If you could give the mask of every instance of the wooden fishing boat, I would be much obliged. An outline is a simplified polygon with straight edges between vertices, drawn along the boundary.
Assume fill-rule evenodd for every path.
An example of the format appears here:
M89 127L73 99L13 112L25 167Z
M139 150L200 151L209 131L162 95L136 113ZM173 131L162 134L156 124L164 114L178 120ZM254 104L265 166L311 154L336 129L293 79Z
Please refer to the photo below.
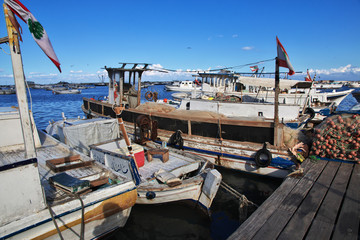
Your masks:
M135 184L123 175L119 174L61 143L43 132L38 132L32 115L28 107L23 68L18 34L9 18L10 10L6 3L4 7L5 19L9 37L3 38L8 42L12 58L15 84L19 108L1 108L0 113L0 186L2 193L0 197L0 239L78 239L92 239L100 237L117 228L124 226L128 218L132 207L135 203L137 196Z
M137 66L126 68L126 63L119 68L106 68L110 78L108 102L104 102L83 98L83 111L88 117L99 116L116 118L117 116L113 110L114 106L121 105L126 108L117 115L124 120L124 124L129 134L135 134L135 125L139 127L145 127L154 134L153 140L161 142L169 141L170 137L177 132L181 132L182 146L185 150L204 157L215 164L252 173L277 177L285 177L294 166L288 148L293 146L301 134L297 131L290 130L281 122L275 127L274 119L246 118L229 118L213 113L203 111L177 110L164 104L152 103L140 104L141 90L141 76L143 72L148 70L146 64L142 67ZM138 87L137 91L128 92L124 91L125 76L129 76L129 84L135 85L137 76ZM137 122L139 116L146 116L149 120ZM114 90L119 97L114 99ZM181 146L174 142L173 146Z
M139 145L135 143L131 143L131 147L134 153L134 157L131 157L125 138L121 139L116 139L119 134L119 128L117 119L92 119L88 120L78 119L67 119L52 123L47 127L47 131L71 146L83 148L82 152L88 153L92 158L118 172L125 175L136 183L138 196L136 204L155 204L186 200L190 200L198 204L208 211L218 190L221 180L221 174L216 170L207 161L200 157L172 149L162 147L152 142L147 141L145 146ZM104 141L107 137L108 141Z
M0 183L2 191L7 193L1 195L0 200L0 238L5 239L13 237L21 239L31 239L35 238L42 239L54 237L59 234L65 239L73 239L82 236L86 239L91 239L102 236L112 230L124 226L130 214L131 208L136 202L137 194L135 184L123 175L117 173L75 150L72 150L67 146L41 131L34 133L36 148L36 158L26 158L24 148L20 123L19 110L12 108L3 108L0 112L1 131L4 135L1 141L0 154Z

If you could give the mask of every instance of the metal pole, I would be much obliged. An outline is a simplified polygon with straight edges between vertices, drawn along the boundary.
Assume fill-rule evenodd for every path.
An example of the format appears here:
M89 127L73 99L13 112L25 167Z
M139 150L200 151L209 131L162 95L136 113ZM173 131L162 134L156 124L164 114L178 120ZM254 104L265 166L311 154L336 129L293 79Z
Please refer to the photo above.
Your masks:
M278 101L280 89L279 86L279 67L278 58L276 58L275 78L275 91L274 110L274 144L275 146L279 146L281 141L280 142L279 131L279 118L278 114L279 108L279 99Z
M141 102L141 80L142 72L138 72L138 85L137 100L137 106L139 106Z
M13 70L14 77L16 90L17 99L19 107L20 117L22 127L23 139L24 137L25 157L28 158L36 158L35 142L34 141L32 125L29 111L26 90L25 83L25 79L20 48L18 37L18 33L11 23L8 14L8 10L5 4L3 4L7 29L8 32L9 44L11 55Z

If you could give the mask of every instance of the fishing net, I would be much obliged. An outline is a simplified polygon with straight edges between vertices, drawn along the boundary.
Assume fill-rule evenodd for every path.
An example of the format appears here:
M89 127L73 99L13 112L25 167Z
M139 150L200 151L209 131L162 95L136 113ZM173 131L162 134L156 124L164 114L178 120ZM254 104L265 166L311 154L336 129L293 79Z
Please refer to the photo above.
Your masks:
M359 162L360 156L360 152L359 148L360 144L360 114L342 114L340 115L336 115L329 117L315 128L315 134L310 154L325 158L346 160Z
M135 108L136 109L141 111L152 112L168 113L173 111L177 109L176 108L172 106L166 104L151 102L147 102L145 103L140 105Z

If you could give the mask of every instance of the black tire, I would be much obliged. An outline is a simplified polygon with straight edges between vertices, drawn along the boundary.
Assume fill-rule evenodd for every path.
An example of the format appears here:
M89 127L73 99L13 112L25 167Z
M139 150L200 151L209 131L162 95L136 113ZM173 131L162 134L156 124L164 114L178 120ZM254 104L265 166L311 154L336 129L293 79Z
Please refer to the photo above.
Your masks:
M307 114L311 115L310 116L310 119L313 119L315 116L315 112L312 108L308 107L309 108L306 108L304 113Z
M270 164L272 160L272 156L270 152L265 148L262 148L257 152L255 156L255 160L256 166L261 167L268 167Z

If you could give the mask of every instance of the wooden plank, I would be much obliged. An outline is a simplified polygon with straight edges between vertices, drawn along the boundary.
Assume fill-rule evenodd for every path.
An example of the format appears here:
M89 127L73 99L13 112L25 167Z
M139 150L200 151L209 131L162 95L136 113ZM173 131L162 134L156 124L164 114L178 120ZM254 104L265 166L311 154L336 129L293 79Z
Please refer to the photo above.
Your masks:
M340 165L340 162L329 162L320 176L306 197L281 233L278 239L283 239L285 240L290 239L294 240L299 239L303 239L307 231L310 226L312 221L326 194L335 176Z
M73 156L69 156L61 158L54 159L48 160L46 162L46 166L48 166L52 171L56 172L60 172L72 169L77 168L88 166L93 164L93 161L84 161L80 159L80 155L75 155Z
M306 239L329 239L331 236L339 209L348 183L353 166L353 164L346 163L342 163L333 182L317 214L316 215L314 220L306 237Z
M261 228L254 236L253 239L276 239L288 222L303 200L318 178L321 173L328 162L323 161L319 161L314 164L312 168L307 171L306 173L292 190L275 212L266 222Z
M287 178L275 191L245 222L228 238L228 240L237 239L251 239L272 214L276 211L283 201L300 180L301 179L295 178ZM314 164L308 160L301 164L305 172L312 168Z
M358 239L359 235L360 213L360 193L359 189L360 183L360 165L356 164L354 167L344 201L336 224L334 233L331 239L340 239L345 240Z

